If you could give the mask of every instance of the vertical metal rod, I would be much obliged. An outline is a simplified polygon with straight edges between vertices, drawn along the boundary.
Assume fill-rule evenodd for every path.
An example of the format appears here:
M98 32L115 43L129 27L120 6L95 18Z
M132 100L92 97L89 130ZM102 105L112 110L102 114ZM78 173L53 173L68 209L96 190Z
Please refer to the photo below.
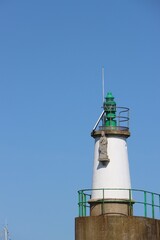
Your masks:
M118 126L120 126L120 113L118 113Z
M82 191L80 191L79 194L79 213L81 217L82 215Z
M79 218L81 216L80 209L80 192L78 190L78 204L79 214Z
M129 209L129 215L132 216L132 208L131 195L131 189L129 189L129 206L130 204Z
M160 212L160 194L159 196L159 214Z
M103 190L103 196L102 209L102 214L104 214L104 188Z
M147 194L145 190L144 193L144 216L147 217Z
M154 218L154 193L152 193L152 218Z
M102 68L102 99L103 97L102 101L102 105L104 102L104 65Z
M6 225L4 228L4 234L5 240L8 240L8 230Z
M82 196L82 216L86 216L86 195L83 191Z
M86 202L87 204L86 199L86 194L84 194L84 216L86 216Z
M85 209L84 208L84 191L82 194L82 216L84 216Z
M81 191L81 216L83 216L83 191Z

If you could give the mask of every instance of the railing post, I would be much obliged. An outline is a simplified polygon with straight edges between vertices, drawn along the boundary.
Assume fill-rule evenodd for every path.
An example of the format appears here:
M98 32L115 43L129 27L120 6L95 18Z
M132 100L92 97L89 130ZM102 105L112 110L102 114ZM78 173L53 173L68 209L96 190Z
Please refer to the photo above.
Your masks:
M84 192L84 216L86 216L86 194Z
M160 195L159 195L159 213L160 213ZM160 214L159 214L160 215ZM160 216L159 217L160 217Z
M154 218L154 193L152 193L152 218Z
M82 191L79 191L79 216L82 216L83 215L82 206L83 202L82 204Z
M147 194L145 190L144 193L144 216L147 217Z
M79 218L81 214L80 211L80 191L78 191L78 204L79 216Z
M120 114L119 112L118 119L118 128L120 125Z
M132 211L132 207L131 196L131 189L129 189L129 215L132 216L133 215Z
M82 216L85 216L85 201L84 203L85 199L85 195L83 191L82 196Z
M103 190L103 194L102 207L102 214L104 214L104 188Z

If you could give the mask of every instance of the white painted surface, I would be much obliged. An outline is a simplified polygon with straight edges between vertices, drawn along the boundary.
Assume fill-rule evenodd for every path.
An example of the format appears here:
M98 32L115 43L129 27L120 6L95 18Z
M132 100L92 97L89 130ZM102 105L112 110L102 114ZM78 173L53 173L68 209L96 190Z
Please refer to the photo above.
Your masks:
M92 189L107 188L118 188L129 189L131 188L130 175L129 168L128 155L126 139L122 137L114 136L116 137L108 137L108 148L107 146L108 155L110 162L105 165L102 163L98 161L99 155L99 138L96 138L95 141L94 164L93 169L93 176ZM92 190L92 195L91 199L99 199L103 198L103 193L105 199L109 198L120 199L129 199L129 191L125 190L114 190L104 191L100 190L96 191Z

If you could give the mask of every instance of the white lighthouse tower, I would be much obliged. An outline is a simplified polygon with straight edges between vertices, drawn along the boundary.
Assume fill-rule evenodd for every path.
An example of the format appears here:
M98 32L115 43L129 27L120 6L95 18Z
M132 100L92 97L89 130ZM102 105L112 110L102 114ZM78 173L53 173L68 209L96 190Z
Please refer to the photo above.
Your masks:
M94 159L93 170L92 189L84 189L78 191L78 195L79 217L76 218L75 223L75 240L147 240L160 240L160 194L142 190L132 189L131 186L129 166L127 146L127 139L130 135L129 126L129 109L125 107L117 107L112 93L108 93L103 104L103 110L99 118L92 131L91 135L94 139L95 143L94 148Z
M113 97L112 93L108 93L105 99L103 107L103 111L98 120L91 134L95 140L94 155L93 177L92 184L92 191L90 203L92 216L98 215L102 213L102 198L103 200L103 213L112 214L119 214L130 215L131 208L131 197L129 189L131 189L131 184L130 177L128 156L127 145L127 139L130 135L129 128L129 109L124 107L117 107ZM100 121L102 123L100 127L99 125Z

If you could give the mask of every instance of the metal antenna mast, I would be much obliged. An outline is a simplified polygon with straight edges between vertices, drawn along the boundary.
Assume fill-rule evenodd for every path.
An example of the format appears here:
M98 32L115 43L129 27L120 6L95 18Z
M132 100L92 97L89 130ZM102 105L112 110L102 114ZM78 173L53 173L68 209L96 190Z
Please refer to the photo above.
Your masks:
M104 65L102 68L102 99L103 97L102 102L103 104L104 102Z
M9 240L8 235L9 237L9 234L7 226L5 226L4 229L4 240Z

